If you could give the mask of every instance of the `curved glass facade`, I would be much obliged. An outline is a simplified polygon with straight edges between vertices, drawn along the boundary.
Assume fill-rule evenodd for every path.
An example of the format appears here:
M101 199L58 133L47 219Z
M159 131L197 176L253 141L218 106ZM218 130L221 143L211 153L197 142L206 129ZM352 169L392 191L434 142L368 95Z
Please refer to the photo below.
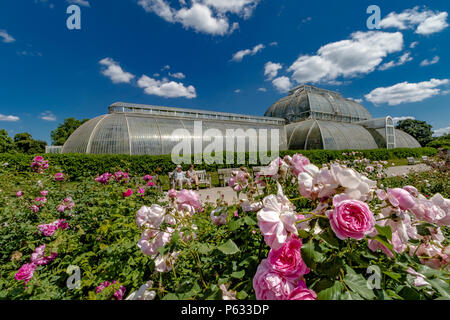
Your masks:
M63 148L63 153L113 154L150 155L170 154L175 147L186 135L172 135L176 129L184 129L188 131L191 137L191 153L194 153L194 146L197 142L205 148L213 141L204 141L203 136L209 129L219 130L223 143L223 150L226 150L226 139L233 134L236 146L240 143L245 146L245 151L251 151L255 144L250 141L251 129L258 134L260 129L267 129L267 148L270 149L273 144L278 146L279 150L287 150L287 141L284 126L257 122L214 120L186 118L153 116L148 114L128 113L112 113L88 121L78 128L69 138ZM195 136L194 125L196 121L201 121L202 136ZM271 141L271 129L279 130L279 139ZM213 131L213 139L218 137Z

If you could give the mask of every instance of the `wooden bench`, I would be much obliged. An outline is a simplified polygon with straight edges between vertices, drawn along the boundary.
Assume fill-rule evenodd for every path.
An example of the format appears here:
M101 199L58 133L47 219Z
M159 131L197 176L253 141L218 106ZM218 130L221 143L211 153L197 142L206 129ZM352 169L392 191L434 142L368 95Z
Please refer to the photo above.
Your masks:
M225 169L218 169L218 174L219 182L222 187L226 187L228 184L229 180L231 177L233 171L238 171L241 169L239 168L227 168Z
M206 170L198 170L200 171L195 171L198 177L199 181L199 187L202 183L210 187L208 188L212 188L211 174L207 174ZM174 173L170 171L169 176L169 185L172 186L173 189L176 189L176 183L174 179L173 178ZM187 172L185 172L186 174L186 178L188 178L189 179L187 175ZM191 186L195 183L191 182Z
M420 161L416 161L415 158L411 157L409 157L407 158L408 162L408 165L414 165L418 163L420 163Z

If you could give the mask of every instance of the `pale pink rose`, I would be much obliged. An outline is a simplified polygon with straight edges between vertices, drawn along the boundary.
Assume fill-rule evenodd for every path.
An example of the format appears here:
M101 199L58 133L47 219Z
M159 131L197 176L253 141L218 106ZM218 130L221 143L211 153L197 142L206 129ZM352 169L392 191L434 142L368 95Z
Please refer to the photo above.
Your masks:
M264 259L258 267L255 275L253 279L253 286L257 300L287 300L292 292L296 287L294 283L284 278L278 273L272 269L270 263L268 263L267 259Z
M387 194L384 190L380 189L377 189L376 192L376 194L379 200L383 201L387 199Z
M166 212L165 208L162 207L154 203L151 207L142 206L140 210L139 209L136 215L136 222L139 228L144 226L155 229L158 229L164 220L164 217Z
M449 213L445 211L440 207L435 205L432 201L424 199L417 199L415 205L410 211L415 215L417 219L426 221L432 223L436 223L440 225L448 225L446 222L449 216Z
M446 249L434 244L426 243L422 243L417 251L415 246L410 246L410 252L411 256L415 250L417 255L422 263L434 269L439 269L444 266L448 265L450 258L448 254ZM427 257L425 258L420 258L421 257Z
M367 204L357 200L345 200L340 202L336 201L333 203L335 207L333 211L327 211L327 215L330 221L331 226L337 237L342 240L349 238L360 240L370 233L374 231L375 221L374 216Z
M269 166L262 168L261 172L259 173L263 176L274 176L278 174L279 168L282 162L281 158L277 158L270 163Z
M137 192L139 196L144 196L145 192L145 188L141 188L143 187L137 189L139 190Z
M415 277L414 284L414 286L418 287L425 286L429 285L429 283L425 281L425 276L415 271L415 270L410 267L408 267L407 272L413 276Z
M372 166L367 166L365 169L366 171L370 173L374 171L376 169Z
M20 281L25 280L25 284L27 284L32 278L35 270L37 266L35 264L31 263L23 265L15 275L15 280Z
M177 194L177 191L173 189L172 189L168 191L168 194L169 198L176 198Z
M394 257L394 255L391 250L390 250L383 244L376 240L369 240L368 242L368 246L371 251L376 252L377 250L381 250L384 253L390 258L393 259Z
M218 208L214 210L213 210L210 215L211 220L213 223L214 224L218 226L226 224L227 220L228 213L227 212L227 208Z
M168 272L172 270L172 267L180 253L178 252L174 252L166 256L164 256L158 255L155 259L154 261L155 265L155 270L158 272L163 273Z
M40 194L45 197L50 193L46 190L42 190L44 191L40 191Z
M45 224L41 225L38 225L37 228L41 231L43 235L48 237L53 236L54 232L55 233L58 228L58 226L54 224Z
M37 205L32 205L30 208L32 212L36 213L39 212L40 209L39 208Z
M362 175L355 170L336 164L331 164L331 174L338 185L339 185L345 188L345 193L350 196L350 198L357 200L365 201L369 192L377 187L376 181L373 181Z
M129 189L125 192L124 192L122 196L123 196L123 198L131 197L133 194L133 190L131 189Z
M417 189L413 186L404 186L403 189L409 192L412 196L417 197L419 193Z
M309 159L301 154L296 154L291 158L287 158L288 161L291 165L292 170L295 176L298 176L299 173L304 172L305 172L304 166L309 165L311 164Z
M152 256L158 254L158 249L165 246L166 244L170 243L172 234L175 230L171 228L167 228L165 232L145 231L142 235L141 239L138 243L138 247L142 250L145 255Z
M17 197L22 197L23 196L23 192L22 191L18 191L16 194Z
M317 300L317 294L313 291L307 288L306 284L303 282L305 281L299 280L297 288L293 289L287 300Z
M187 190L183 189L178 194L177 198L177 202L179 206L185 204L187 204L198 210L202 209L202 204L199 196L197 192L191 190Z
M219 284L219 288L222 292L222 300L237 300L236 295L237 293L234 291L228 290L227 286L225 284L221 284L220 286Z
M389 202L395 207L398 207L403 210L407 210L411 209L415 206L416 202L413 196L407 191L399 188L391 189L387 189L388 198Z
M298 280L302 276L306 274L310 271L302 259L301 254L302 240L296 237L297 236L292 236L288 241L284 243L283 247L277 250L272 249L269 253L267 261L271 266L272 269L279 273L285 278L289 279L293 281Z
M45 252L46 246L45 244L36 248L34 252L32 253L31 258L31 262L36 265L46 265L50 262L54 260L58 254L56 252L52 252L50 256L45 256Z
M236 184L236 180L233 176L229 178L228 184L231 188L235 188L234 187Z
M263 204L264 208L257 213L258 225L264 237L265 241L272 249L276 250L281 248L286 240L289 234L299 235L295 223L297 220L297 215L295 211L295 207L290 202L284 195L281 187L278 183L278 195L270 195L263 200Z

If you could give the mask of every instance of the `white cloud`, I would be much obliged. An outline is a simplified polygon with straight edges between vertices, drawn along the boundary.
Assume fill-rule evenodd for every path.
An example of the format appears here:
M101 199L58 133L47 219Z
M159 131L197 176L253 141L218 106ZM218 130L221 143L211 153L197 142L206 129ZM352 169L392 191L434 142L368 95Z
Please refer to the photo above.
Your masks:
M399 83L390 87L382 87L375 89L365 96L366 100L376 104L388 103L391 106L397 105L410 102L418 102L443 93L438 87L449 83L449 79L432 79L428 81L417 83L409 83L407 82Z
M241 89L237 89L233 92L237 93L241 93L242 92Z
M253 11L258 4L260 0L203 0L203 3L223 14L230 13L238 14L242 16L246 19L252 15Z
M407 52L400 57L399 58L397 62L395 61L391 61L380 66L379 69L380 70L385 70L398 66L400 66L408 62L413 60L413 59L410 52Z
M403 47L403 36L400 32L392 33L373 31L367 32L356 32L351 35L351 39L344 40L327 44L319 49L316 55L302 55L289 67L288 71L293 73L292 78L298 83L313 82L326 82L334 80L340 76L351 77L372 72L382 61L388 54L401 51Z
M83 0L67 0L68 3L73 4L74 4L86 7L90 7L90 5L89 1Z
M161 80L156 80L149 77L144 74L138 81L138 86L144 89L145 94L159 96L167 98L175 98L184 97L188 99L196 98L196 92L195 88L191 85L186 87L183 83L179 83L172 81L170 81L165 78Z
M16 122L20 120L20 118L16 116L10 115L6 115L0 114L0 121L9 122Z
M55 115L50 111L46 111L40 114L40 119L47 121L55 121L57 120Z
M271 80L277 76L280 69L282 69L282 65L278 63L268 62L265 65L264 75L267 77L267 80Z
M434 131L433 136L438 137L450 134L450 126L448 127L435 130Z
M111 79L112 82L117 84L120 83L130 83L130 82L135 76L132 74L124 71L117 62L116 62L111 58L104 58L98 63L106 67L103 71L102 69L102 74Z
M268 90L266 88L262 87L257 89L259 90L258 91L262 92L266 92Z
M411 120L415 120L416 118L412 116L404 116L400 117L394 117L392 118L395 126L400 121L411 119Z
M170 76L177 79L183 79L187 77L182 73L180 72L176 73L173 73L175 74L169 73L169 77Z
M254 49L249 49L241 50L239 51L234 54L231 60L234 61L238 62L242 61L245 56L250 55L255 55L259 52L265 48L266 47L262 44L259 44L252 48Z
M357 99L349 98L347 99L352 100L358 103L362 103L363 101L364 100L359 98Z
M227 14L236 14L246 19L250 17L259 0L204 0L192 1L191 6L187 6L186 1L179 1L181 8L177 9L173 8L166 0L139 0L138 3L146 12L153 12L168 22L173 23L180 23L183 27L187 29L191 28L198 32L214 35L221 35L230 34L240 26L237 22L231 23L229 22Z
M2 38L2 42L7 43L11 43L17 41L5 30L0 30L0 38Z
M280 77L279 77L273 80L272 83L276 89L280 92L285 93L292 89L292 84L289 78L284 76Z
M413 49L420 43L418 41L414 41L416 42L412 42L410 45L410 48Z
M278 42L274 41L275 42L272 42L268 45L273 46L278 46Z
M412 9L408 9L399 14L392 12L380 22L380 28L396 28L401 30L417 28L416 29L415 33L423 35L427 35L439 32L448 27L446 20L448 16L447 12L432 11L425 8L422 10L417 6Z
M420 66L427 66L435 64L439 62L440 61L440 57L439 56L435 56L431 61L427 59L423 60L420 64Z

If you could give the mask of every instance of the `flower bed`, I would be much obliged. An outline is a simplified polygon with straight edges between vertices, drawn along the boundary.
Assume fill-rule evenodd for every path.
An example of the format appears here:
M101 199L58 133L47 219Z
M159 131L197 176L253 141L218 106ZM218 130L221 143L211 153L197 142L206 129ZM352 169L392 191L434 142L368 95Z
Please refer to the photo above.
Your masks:
M340 300L429 299L450 299L450 232L450 214L448 172L434 171L387 179L384 174L385 162L369 160L356 155L317 167L304 156L296 154L275 160L254 179L244 171L234 172L229 187L248 200L228 204L221 198L216 203L202 202L195 191L170 191L164 196L156 188L151 175L134 176L120 170L70 182L73 172L63 170L37 157L27 172L18 173L13 165L1 167L0 217L0 299L225 299ZM77 267L79 271L80 286L69 286Z

